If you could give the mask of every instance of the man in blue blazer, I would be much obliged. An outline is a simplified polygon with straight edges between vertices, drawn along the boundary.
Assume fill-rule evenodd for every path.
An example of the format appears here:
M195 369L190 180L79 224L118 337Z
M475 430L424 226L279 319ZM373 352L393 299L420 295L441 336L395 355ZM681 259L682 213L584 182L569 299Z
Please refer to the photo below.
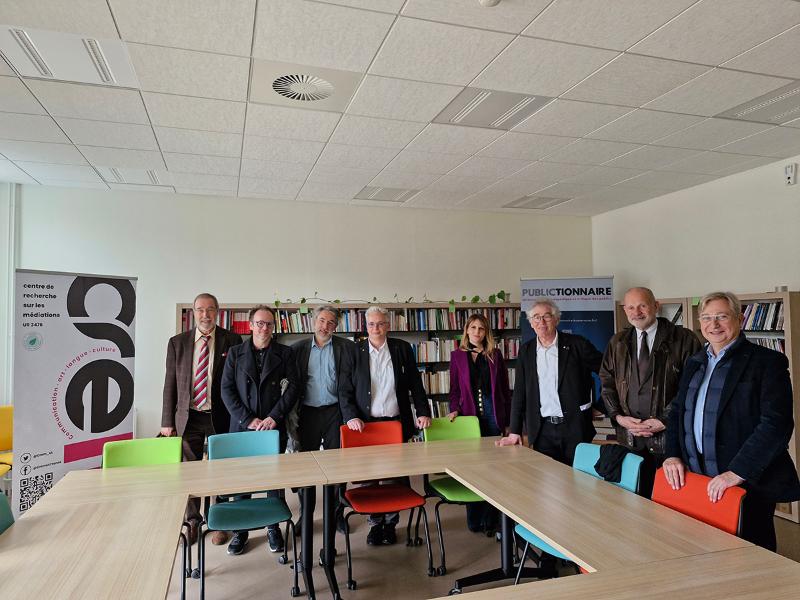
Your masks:
M776 504L800 499L800 480L787 448L793 429L793 400L787 357L781 353L749 342L741 332L743 317L738 297L728 292L715 292L704 297L699 304L701 331L708 343L705 349L689 358L683 372L667 429L665 475L673 490L682 488L686 469L709 476L708 495L711 502L717 502L729 487L740 485L747 490L742 509L741 537L755 544L774 551L776 543L773 515Z

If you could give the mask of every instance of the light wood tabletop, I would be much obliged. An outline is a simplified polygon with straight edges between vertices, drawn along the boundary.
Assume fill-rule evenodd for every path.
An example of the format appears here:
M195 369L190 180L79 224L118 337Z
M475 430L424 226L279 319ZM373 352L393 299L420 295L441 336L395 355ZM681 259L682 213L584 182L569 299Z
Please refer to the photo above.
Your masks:
M747 542L599 479L551 460L510 461L503 464L490 463L449 466L447 472L544 540L589 571L618 568L622 566L749 546Z
M611 569L594 573L533 582L464 594L460 596L466 600L518 600L534 598L542 600L607 599L622 600L673 600L681 598L701 598L705 600L730 600L734 598L746 598L750 600L796 600L800 594L800 564L776 554L754 546L667 560L646 566Z

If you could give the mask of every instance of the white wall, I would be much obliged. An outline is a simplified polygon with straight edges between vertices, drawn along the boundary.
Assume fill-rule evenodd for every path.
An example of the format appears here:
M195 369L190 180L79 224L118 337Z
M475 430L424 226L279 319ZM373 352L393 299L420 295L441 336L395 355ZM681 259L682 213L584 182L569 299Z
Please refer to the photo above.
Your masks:
M617 294L634 285L645 285L652 288L658 297L697 296L720 289L743 293L771 291L778 285L787 285L791 291L800 288L800 184L786 186L783 181L783 165L800 161L799 156L601 215L592 218L593 260L595 274L614 274Z
M159 425L166 340L175 333L175 304L190 301L200 290L216 293L222 302L268 302L313 295L314 291L327 298L392 301L394 295L442 300L506 290L518 301L520 277L589 275L592 269L590 219L522 215L364 207L209 197L23 186L19 204L19 268L138 276L136 390L140 435L153 435Z

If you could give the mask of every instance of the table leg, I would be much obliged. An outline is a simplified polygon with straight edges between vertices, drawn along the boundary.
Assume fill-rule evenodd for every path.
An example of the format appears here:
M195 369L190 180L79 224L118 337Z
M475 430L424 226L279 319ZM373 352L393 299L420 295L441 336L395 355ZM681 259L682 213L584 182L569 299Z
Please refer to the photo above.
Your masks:
M316 486L301 489L302 516L301 529L301 553L298 567L301 571L309 600L315 600L315 593L312 573L312 569L314 562L313 539L313 534L314 530L313 519L316 501Z
M325 485L323 488L323 549L322 562L328 580L332 595L333 600L341 600L339 589L334 568L335 556L336 517L337 495L337 485Z

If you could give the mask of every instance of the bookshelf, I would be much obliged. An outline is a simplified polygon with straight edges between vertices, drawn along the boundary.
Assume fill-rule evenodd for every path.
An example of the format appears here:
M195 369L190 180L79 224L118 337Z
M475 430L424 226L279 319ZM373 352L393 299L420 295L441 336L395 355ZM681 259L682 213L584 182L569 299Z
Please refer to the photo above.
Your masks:
M466 320L471 314L482 313L491 325L497 344L506 362L511 388L514 383L514 368L520 345L520 305L511 303L401 303L397 304L379 303L389 311L390 336L402 338L412 345L434 418L449 413L449 356L458 346ZM311 318L315 304L281 304L277 307L271 306L276 312L276 339L290 346L313 333ZM336 334L355 340L366 337L365 313L370 304L356 303L334 304L341 312ZM255 304L221 304L217 320L218 325L242 335L249 335L248 312ZM179 333L194 328L192 304L183 302L176 307L176 329Z

